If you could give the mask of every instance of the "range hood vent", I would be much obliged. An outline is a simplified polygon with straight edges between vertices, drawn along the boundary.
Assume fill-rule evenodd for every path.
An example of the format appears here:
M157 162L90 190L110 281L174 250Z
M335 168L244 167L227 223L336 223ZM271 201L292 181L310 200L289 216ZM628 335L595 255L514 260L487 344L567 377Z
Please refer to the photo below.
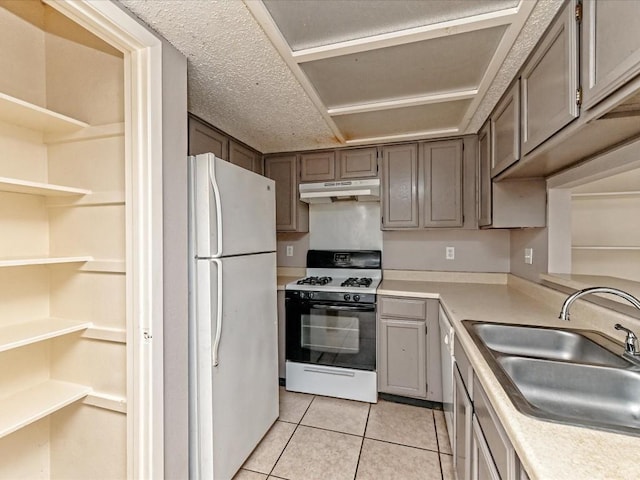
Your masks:
M370 201L375 202L379 201L380 195L380 179L374 179L345 181L336 181L320 183L299 184L300 200L309 203L330 203L338 201Z

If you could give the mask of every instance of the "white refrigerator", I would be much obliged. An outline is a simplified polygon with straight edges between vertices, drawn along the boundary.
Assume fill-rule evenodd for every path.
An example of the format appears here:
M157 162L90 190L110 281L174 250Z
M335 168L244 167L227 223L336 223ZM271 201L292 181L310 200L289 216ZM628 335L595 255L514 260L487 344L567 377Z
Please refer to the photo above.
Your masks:
M278 417L277 298L276 281L275 184L272 180L231 164L209 153L189 158L190 298L189 330L190 438L190 478L206 480L230 480Z

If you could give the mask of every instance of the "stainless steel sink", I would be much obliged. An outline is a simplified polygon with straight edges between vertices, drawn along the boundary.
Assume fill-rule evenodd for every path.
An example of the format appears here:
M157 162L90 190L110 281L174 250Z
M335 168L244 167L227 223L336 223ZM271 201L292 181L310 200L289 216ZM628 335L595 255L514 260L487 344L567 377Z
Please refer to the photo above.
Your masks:
M521 412L537 417L562 423L576 424L611 431L640 435L640 372L625 369L551 361L523 357L507 356L498 356L497 361L516 387L516 391L508 392Z
M516 408L525 414L549 421L635 435L640 435L640 366L622 357L623 346L609 337L594 331L498 324L489 322L463 321L464 325Z
M582 363L620 367L625 367L629 365L628 361L600 344L604 343L615 349L615 345L609 338L592 331L580 331L526 326L510 325L490 323L473 323L472 332L476 334L489 349L500 353Z

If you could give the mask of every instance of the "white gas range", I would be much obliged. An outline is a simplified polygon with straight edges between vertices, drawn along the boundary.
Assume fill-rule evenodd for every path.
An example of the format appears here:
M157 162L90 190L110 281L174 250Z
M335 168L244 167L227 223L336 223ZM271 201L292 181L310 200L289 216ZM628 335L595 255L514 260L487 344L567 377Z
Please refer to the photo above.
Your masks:
M286 390L318 394L371 402L377 402L376 359L376 290L382 278L381 251L365 250L334 251L330 250L309 250L307 257L307 276L286 285Z

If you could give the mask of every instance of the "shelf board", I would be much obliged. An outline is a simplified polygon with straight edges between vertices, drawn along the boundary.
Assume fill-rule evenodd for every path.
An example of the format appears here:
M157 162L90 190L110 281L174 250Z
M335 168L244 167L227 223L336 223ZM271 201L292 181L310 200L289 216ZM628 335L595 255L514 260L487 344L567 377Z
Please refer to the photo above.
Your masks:
M58 113L2 93L0 93L0 121L32 129L46 133L69 133L89 126L89 124Z
M587 250L598 251L596 250L605 251L631 251L640 250L640 246L579 246L573 245L575 246L571 246L572 250Z
M87 396L93 390L87 386L53 380L50 380L4 398L0 402L0 438L10 434L63 408L68 405Z
M62 257L56 257L42 256L40 257L10 257L0 258L0 267L8 267L25 266L70 263L82 263L92 261L94 257L88 256Z
M20 347L75 332L85 330L91 326L92 322L81 322L63 319L53 318L46 318L26 322L18 324L8 325L0 328L0 352Z
M90 190L45 183L28 181L19 179L4 177L0 177L0 191L16 193L21 193L35 195L63 197L81 195L87 195L93 192Z
M604 192L582 193L572 193L571 196L572 198L579 199L583 198L586 199L592 198L625 197L640 197L640 191L619 191L617 192Z

